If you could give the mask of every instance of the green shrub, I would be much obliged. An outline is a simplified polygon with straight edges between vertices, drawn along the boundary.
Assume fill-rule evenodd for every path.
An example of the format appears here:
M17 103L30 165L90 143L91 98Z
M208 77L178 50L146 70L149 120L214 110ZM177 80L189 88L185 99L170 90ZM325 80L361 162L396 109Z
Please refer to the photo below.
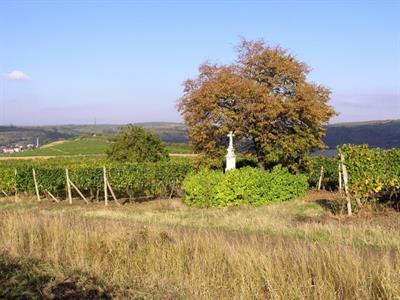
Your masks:
M260 205L270 202L284 201L291 200L304 194L308 187L306 175L294 175L289 173L287 169L276 167L271 171L266 171L256 168L245 167L245 168L230 171L224 174L218 171L205 169L197 173L190 174L185 180L183 184L185 203L200 207L216 207L235 206L243 204Z
M189 174L186 178L183 183L184 195L184 201L188 204L195 204L196 206L203 207L211 206L210 203L212 199L214 192L216 183L217 183L223 179L223 173L215 170L204 169L196 173Z

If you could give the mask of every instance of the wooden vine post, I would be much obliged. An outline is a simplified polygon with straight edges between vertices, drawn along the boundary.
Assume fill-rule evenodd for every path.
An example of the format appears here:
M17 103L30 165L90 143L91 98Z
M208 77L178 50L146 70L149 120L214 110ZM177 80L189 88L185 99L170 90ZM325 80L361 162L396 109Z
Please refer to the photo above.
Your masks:
M117 199L113 190L108 180L108 178L106 178L107 182L108 189L109 189L112 196L115 202L119 205L120 205L120 204Z
M1 191L3 194L7 199L8 200L9 200L9 196L2 188Z
M55 202L59 203L60 202L52 193L47 190L45 191Z
M72 204L72 198L71 187L70 182L68 169L66 169L66 175L67 191L69 204Z
M66 175L67 187L69 203L72 204L72 197L71 186L72 186L82 199L88 204L89 204L89 202L83 194L74 183L70 180L69 175L68 169L66 169Z
M338 170L339 174L338 172L339 176L338 174L339 186L339 191L341 194L342 190L342 173L341 166L341 162L339 162L338 166Z
M119 205L121 205L120 204L117 199L113 190L108 180L106 167L104 165L103 170L104 189L105 201L105 205L108 205L108 190L109 190L115 202Z
M347 208L348 216L352 216L351 200L348 189L348 175L347 168L344 162L344 155L342 154L340 154L341 165L343 178L344 187L345 195L347 203Z
M15 178L15 190L14 201L17 202L17 192L18 194L17 185L17 169L14 170Z
M88 204L89 204L89 202L83 194L78 188L71 180L70 183L70 184L75 190L84 201Z
M318 190L321 190L322 180L323 180L324 168L325 167L321 166L320 175L318 185Z
M103 166L103 176L104 188L104 192L105 204L107 207L108 203L108 197L107 180L106 168L107 167Z
M40 202L41 201L39 191L38 184L37 182L35 169L33 168L32 170L34 182L35 188L37 199Z

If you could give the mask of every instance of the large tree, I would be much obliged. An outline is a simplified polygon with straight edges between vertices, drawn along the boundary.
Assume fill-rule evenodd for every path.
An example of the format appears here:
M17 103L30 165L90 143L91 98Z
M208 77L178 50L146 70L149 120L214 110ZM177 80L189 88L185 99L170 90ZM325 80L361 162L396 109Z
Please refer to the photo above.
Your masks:
M299 166L311 148L323 148L322 138L326 132L324 126L336 112L327 104L330 97L330 90L323 86L307 81L307 76L310 70L306 64L297 60L284 49L280 47L267 47L263 41L242 41L238 48L238 56L235 62L229 65L201 64L197 78L184 81L184 95L179 99L178 107L189 130L189 137L195 149L212 157L221 155L225 146L226 135L230 130L234 131L236 139L248 144L250 152L254 153L262 166L267 167L278 163L292 167Z

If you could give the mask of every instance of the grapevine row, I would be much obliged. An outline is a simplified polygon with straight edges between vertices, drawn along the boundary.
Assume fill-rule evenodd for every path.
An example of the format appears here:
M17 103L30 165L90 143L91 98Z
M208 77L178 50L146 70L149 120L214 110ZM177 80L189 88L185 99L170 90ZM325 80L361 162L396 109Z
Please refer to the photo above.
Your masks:
M108 180L115 192L131 198L146 196L149 197L162 197L169 196L179 191L181 184L187 173L191 171L192 167L189 163L178 161L173 161L169 162L126 164L107 164L107 171ZM57 196L64 197L66 193L66 167L49 164L41 164L34 166L27 164L20 164L13 168L10 166L0 168L0 189L8 193L14 192L31 194L35 194L35 185L33 173L34 168L38 187L41 194L47 191ZM68 170L70 180L86 195L93 196L97 191L102 189L104 185L103 174L103 166L90 166L85 164L69 165Z

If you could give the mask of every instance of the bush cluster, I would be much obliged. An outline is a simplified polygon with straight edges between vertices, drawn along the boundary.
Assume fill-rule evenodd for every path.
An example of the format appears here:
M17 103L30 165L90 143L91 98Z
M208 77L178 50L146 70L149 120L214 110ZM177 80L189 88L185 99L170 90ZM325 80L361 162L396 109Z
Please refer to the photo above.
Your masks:
M324 173L322 183L322 188L331 191L338 190L338 182L339 178L338 169L339 161L337 156L333 157L319 156L309 156L306 161L302 165L302 167L299 171L308 177L308 182L310 187L315 188L318 184L320 176L321 166L324 166ZM200 157L194 160L194 165L198 168L207 168L217 170L225 169L225 157L213 158L208 158ZM236 167L239 169L247 166L256 167L259 165L256 158L252 155L238 153L236 159Z
M164 161L156 163L140 163L132 164L110 163L106 164L107 170L107 176L111 186L116 193L122 193L131 197L149 196L154 197L165 197L178 192L185 177L192 169L190 163L182 161ZM7 192L12 192L16 191L31 194L35 193L35 190L32 169L34 166L35 170L40 192L48 191L56 195L64 196L66 188L66 174L65 170L66 166L62 166L51 163L46 164L32 165L30 162L25 164L18 164L14 167L4 167L0 168L0 188ZM102 189L104 185L103 178L103 166L96 164L91 165L84 163L79 164L73 164L68 166L69 174L71 181L85 194L93 194L93 191Z
M373 149L369 149L367 145L350 145L346 144L339 148L339 153L343 153L349 176L349 189L351 194L356 198L362 201L366 201L376 199L382 199L399 201L400 195L400 149L385 150L377 148Z
M216 207L235 206L243 204L260 205L270 202L274 202L291 200L303 195L306 191L308 187L307 180L307 176L290 174L287 170L279 166L270 171L266 171L256 168L247 167L231 171L224 174L220 171L205 169L189 175L183 183L184 197L184 202L190 205L201 207Z

